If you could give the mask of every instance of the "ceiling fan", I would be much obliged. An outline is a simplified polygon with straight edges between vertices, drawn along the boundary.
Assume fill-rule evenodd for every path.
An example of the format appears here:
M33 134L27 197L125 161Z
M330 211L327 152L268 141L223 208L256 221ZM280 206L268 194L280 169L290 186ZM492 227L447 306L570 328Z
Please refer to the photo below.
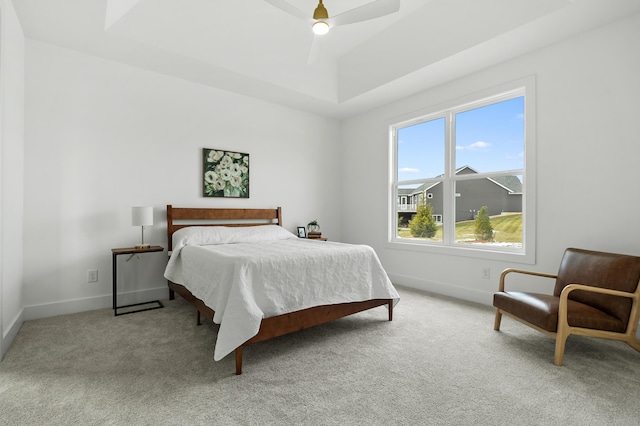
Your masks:
M283 11L300 19L310 22L315 35L319 35L327 34L332 27L356 23L378 18L398 11L400 7L400 0L375 0L362 6L349 10L334 16L330 17L327 10L324 5L322 0L320 0L312 16L292 5L285 0L265 0L266 2ZM315 36L308 62L314 62L316 49L313 48L317 45Z

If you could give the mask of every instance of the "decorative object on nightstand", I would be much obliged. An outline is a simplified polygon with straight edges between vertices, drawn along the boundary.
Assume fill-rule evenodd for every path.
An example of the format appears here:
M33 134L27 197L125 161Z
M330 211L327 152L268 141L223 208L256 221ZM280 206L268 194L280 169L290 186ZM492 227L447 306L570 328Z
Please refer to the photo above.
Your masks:
M141 243L135 246L136 249L148 249L150 246L150 244L144 242L144 227L153 225L153 207L132 207L132 226L141 226L142 239Z
M318 224L317 220L312 220L314 221L309 222L307 226L308 231L307 236L310 239L322 239L322 237L319 224Z
M159 252L163 251L165 249L160 246L147 246L147 248L132 247L126 248L116 248L112 249L112 263L113 285L113 304L114 316L117 316L131 313L163 308L163 304L158 300L121 306L118 306L117 299L117 255L128 254L130 255L127 261L131 259L132 256L144 253ZM127 310L129 311L119 313L118 309L128 308L130 307L146 305L151 305L155 303L155 306L147 307L142 309L132 310Z
M310 232L315 232L320 231L320 227L317 221L318 220L314 220L310 222L309 222L307 226L307 230Z

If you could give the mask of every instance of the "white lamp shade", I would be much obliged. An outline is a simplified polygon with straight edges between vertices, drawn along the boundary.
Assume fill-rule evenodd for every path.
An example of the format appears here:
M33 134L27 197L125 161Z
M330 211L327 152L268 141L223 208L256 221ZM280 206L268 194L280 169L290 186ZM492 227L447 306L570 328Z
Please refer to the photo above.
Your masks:
M149 226L153 225L153 207L132 207L132 226Z
M324 35L328 33L330 29L330 27L328 23L324 21L316 21L312 26L312 28L313 32L317 35Z

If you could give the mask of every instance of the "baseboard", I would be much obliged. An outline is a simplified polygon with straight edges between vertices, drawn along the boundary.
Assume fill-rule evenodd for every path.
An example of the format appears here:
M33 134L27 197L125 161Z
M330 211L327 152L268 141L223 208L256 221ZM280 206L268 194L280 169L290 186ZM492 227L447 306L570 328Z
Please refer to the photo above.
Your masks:
M33 320L86 311L99 309L112 308L112 294L93 297L62 301L36 305L27 306L24 308L25 314L25 320ZM168 299L168 288L164 286L156 288L118 294L118 305L121 306L130 304L156 300Z
M8 328L7 332L3 334L1 341L0 350L0 362L4 357L4 356L10 347L17 334L25 320L25 310L24 307L14 319L11 324Z
M489 293L465 287L461 287L445 283L440 283L432 281L424 280L409 276L398 274L393 274L389 273L388 275L392 282L399 285L459 299L491 306L492 302L493 293Z

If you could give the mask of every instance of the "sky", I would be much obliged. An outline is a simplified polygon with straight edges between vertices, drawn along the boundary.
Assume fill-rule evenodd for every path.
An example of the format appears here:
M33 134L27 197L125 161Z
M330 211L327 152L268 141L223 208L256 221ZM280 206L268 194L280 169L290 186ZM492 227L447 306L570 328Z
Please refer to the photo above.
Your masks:
M469 166L480 173L497 171L524 169L524 97L515 98L455 114L455 132L456 138L455 167ZM445 155L445 118L438 118L433 120L398 129L398 181L432 178L444 173Z

